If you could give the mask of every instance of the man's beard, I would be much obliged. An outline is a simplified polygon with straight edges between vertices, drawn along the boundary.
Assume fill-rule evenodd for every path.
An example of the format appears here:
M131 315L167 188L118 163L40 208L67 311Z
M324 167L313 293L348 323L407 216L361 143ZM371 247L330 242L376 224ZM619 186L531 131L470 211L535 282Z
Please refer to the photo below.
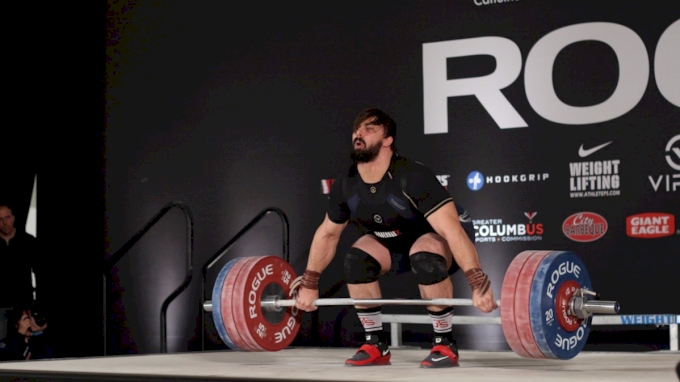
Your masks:
M363 149L354 148L351 152L351 156L352 160L356 163L366 163L370 162L375 159L378 155L380 151L381 147L381 143L379 142L373 145L374 146L367 147L365 141L359 138L354 141L361 141L364 145Z

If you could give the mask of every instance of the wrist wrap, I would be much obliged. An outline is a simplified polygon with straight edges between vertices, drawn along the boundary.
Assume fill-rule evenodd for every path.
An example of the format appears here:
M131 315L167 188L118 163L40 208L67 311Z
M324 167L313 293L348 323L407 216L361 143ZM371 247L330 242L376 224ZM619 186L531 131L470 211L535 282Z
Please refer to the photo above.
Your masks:
M309 270L305 270L302 277L300 285L305 288L314 290L318 289L318 282L320 277L320 273L318 272L313 271Z
M466 277L472 291L479 289L481 294L485 294L490 286L490 281L487 275L479 268L474 268L465 272L465 277Z

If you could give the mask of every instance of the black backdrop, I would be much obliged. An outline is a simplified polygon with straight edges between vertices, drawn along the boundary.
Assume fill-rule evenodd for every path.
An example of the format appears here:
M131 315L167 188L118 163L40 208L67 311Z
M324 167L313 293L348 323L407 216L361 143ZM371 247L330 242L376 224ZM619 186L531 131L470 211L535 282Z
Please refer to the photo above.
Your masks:
M351 121L362 107L379 106L397 119L399 153L421 160L441 176L455 200L468 207L479 228L478 252L498 297L505 270L514 256L525 249L570 249L582 257L602 298L620 301L623 313L679 313L678 299L660 297L663 291L680 290L677 276L680 242L677 233L651 240L626 236L626 217L637 213L658 212L680 215L677 143L665 148L679 132L680 85L672 69L679 65L679 5L624 0L615 3L514 1L488 4L468 0L415 3L340 2L310 8L283 3L266 6L204 2L199 4L118 2L109 4L107 16L105 154L107 256L120 247L167 202L180 199L192 208L195 218L196 277L190 288L170 306L168 336L170 352L197 348L200 266L262 209L273 206L283 209L291 221L291 263L298 272L303 271L311 238L324 213L325 198L320 185L347 165ZM143 353L159 351L158 316L162 300L183 281L183 215L172 211L117 265L109 297L109 353ZM618 161L613 195L577 197L570 188L576 163ZM280 253L280 230L276 217L268 217L232 249L224 262L234 257ZM578 212L596 213L606 221L607 231L590 243L571 240L562 230L567 218ZM344 311L340 308L323 308L318 317L318 334L309 314L305 319L298 343L335 345L334 322ZM463 348L505 349L501 328L468 327L457 329ZM383 280L386 297L417 297L417 288L407 276ZM529 223L543 226L540 235L489 240L485 233ZM322 277L321 290L346 297L345 287L332 289L342 278L337 258ZM341 344L351 344L360 330L351 310L342 323ZM457 297L470 297L462 276L453 277ZM342 254L358 233L350 227L338 245ZM486 182L476 191L467 186L475 170ZM385 312L424 313L424 309L390 307ZM587 157L579 157L579 150L610 143ZM209 347L222 346L208 324ZM405 327L410 331L430 332L426 326ZM472 309L457 308L457 314L479 314ZM580 30L551 33L577 24ZM209 274L209 289L220 267Z

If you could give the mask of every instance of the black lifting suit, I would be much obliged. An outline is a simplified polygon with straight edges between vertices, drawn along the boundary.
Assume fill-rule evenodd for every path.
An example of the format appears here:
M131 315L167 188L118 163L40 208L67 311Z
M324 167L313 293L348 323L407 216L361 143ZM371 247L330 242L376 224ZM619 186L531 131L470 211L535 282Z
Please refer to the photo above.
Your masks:
M346 174L341 174L332 185L328 198L329 200L327 213L331 221L341 224L351 219L355 220L363 230L363 234L373 234L392 253L392 270L398 274L410 271L409 252L412 245L423 234L435 232L426 218L444 205L453 201L447 190L442 186L433 172L422 163L395 154L387 171L381 181L375 184L364 183L358 172L356 164L352 165ZM465 209L456 203L460 222L474 245L474 229L470 217ZM454 260L448 274L452 274L459 269Z

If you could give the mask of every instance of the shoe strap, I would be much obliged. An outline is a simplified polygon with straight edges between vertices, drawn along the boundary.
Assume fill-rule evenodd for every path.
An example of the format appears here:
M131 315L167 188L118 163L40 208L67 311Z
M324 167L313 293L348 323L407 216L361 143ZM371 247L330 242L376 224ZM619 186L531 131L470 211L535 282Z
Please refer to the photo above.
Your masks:
M370 344L364 344L359 348L358 352L365 351L372 359L376 359L381 357L382 355L380 350L377 346Z

